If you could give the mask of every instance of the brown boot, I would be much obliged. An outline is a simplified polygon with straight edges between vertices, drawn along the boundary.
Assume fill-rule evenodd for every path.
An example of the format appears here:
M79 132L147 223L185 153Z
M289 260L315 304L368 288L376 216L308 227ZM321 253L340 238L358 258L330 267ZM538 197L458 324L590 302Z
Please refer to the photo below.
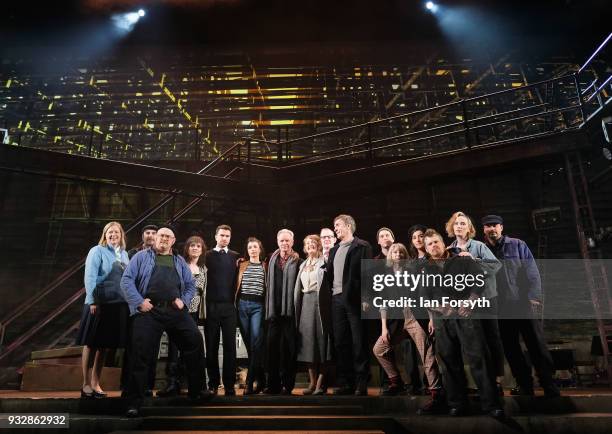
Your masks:
M394 396L404 392L405 387L403 382L400 376L389 377L389 384L386 390L383 391L382 396Z
M422 407L417 410L418 415L445 414L448 412L448 408L444 394L443 389L430 389L431 397L429 401Z

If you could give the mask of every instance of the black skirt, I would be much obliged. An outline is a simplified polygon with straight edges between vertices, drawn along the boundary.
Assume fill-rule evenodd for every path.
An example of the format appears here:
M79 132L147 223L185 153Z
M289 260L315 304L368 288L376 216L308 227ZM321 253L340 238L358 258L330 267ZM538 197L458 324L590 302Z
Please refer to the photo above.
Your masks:
M127 342L129 330L128 328L129 310L127 303L114 303L110 304L100 304L95 315L90 314L90 305L85 304L83 309L79 331L76 340L76 345L85 345L92 348L125 348Z

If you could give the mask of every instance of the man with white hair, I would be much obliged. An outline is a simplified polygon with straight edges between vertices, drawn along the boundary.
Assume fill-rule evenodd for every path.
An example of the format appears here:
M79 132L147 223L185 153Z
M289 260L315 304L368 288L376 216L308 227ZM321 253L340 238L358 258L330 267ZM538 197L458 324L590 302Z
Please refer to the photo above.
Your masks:
M294 242L294 233L287 229L281 229L277 234L278 249L271 256L268 264L267 277L266 305L267 337L268 371L267 389L263 393L290 395L295 385L296 365L296 329L294 315L294 289L301 260L296 252L292 249Z

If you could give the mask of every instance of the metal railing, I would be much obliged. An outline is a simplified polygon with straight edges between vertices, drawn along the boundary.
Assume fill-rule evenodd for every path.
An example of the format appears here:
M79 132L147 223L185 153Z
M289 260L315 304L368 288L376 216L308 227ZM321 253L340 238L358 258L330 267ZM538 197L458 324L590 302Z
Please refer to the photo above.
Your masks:
M583 94L576 85L576 77L572 74L512 89L503 90L495 93L463 99L450 103L336 130L280 142L276 142L251 137L253 144L264 143L270 147L277 147L278 151L276 160L280 160L283 168L302 166L320 162L344 158L363 158L367 165L374 165L376 160L390 157L408 159L481 146L487 146L559 133L579 128L585 121L582 102ZM261 159L252 159L246 163L270 164ZM448 121L449 116L456 120Z
M14 309L4 318L0 322L0 345L4 343L7 327L29 310L48 296L83 268L86 258L84 257L64 272L48 285L35 295L27 299ZM0 360L3 359L65 311L73 304L80 299L86 289L81 288L62 304L47 315L32 328L5 347L0 354ZM126 234L139 226L147 219L175 199L182 190L176 190L165 197L135 219L125 230ZM196 173L203 174L208 173L223 161L231 159L234 154L242 148L243 143L236 143ZM166 223L170 224L178 220L207 197L208 193L201 193L173 215ZM230 178L238 168L234 167L222 177L226 179Z
M483 95L466 98L459 98L453 102L334 130L293 139L272 141L255 135L250 137L252 147L258 147L255 157L246 159L246 163L275 168L289 168L338 159L355 158L364 160L364 167L375 165L376 161L391 157L405 160L421 158L451 151L457 151L558 134L580 128L600 112L612 99L612 76L604 59L600 58L612 37L612 32L576 72L538 82Z

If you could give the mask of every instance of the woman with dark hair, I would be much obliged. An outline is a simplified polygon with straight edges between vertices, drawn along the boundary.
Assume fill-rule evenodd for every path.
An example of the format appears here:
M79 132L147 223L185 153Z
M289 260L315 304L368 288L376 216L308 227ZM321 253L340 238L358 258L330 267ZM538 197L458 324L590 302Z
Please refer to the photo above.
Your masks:
M183 256L188 264L194 278L196 285L197 292L189 306L189 312L196 322L205 319L206 315L205 302L206 287L207 281L207 270L205 264L205 258L207 247L203 239L198 236L191 236L185 243L183 251Z
M303 390L303 395L324 395L327 390L325 383L325 372L326 364L332 360L331 319L331 291L324 277L324 262L322 241L318 235L308 235L304 240L304 251L307 255L307 259L301 264L297 276L294 294L294 300L296 324L298 335L297 361L306 363L308 367L309 379L309 387Z
M127 342L129 310L120 287L121 276L129 260L126 250L125 234L120 223L112 221L106 224L97 245L90 249L86 259L84 279L86 294L85 302L76 343L83 346L82 360L83 382L81 393L81 398L102 398L106 396L100 385L100 380L107 348L124 348Z
M265 387L265 376L263 359L264 349L264 339L263 326L264 308L267 268L264 262L265 254L261 241L251 236L247 241L244 257L238 268L238 276L236 290L236 296L241 332L247 351L249 359L249 364L244 395L259 394ZM257 386L253 388L255 381Z
M424 259L426 255L424 240L423 236L427 228L424 225L416 224L409 228L408 232L408 236L411 241L410 242L408 248L408 254L410 259Z
M207 270L205 264L205 256L207 248L203 239L198 236L192 236L185 242L182 255L187 263L193 275L197 291L188 307L190 314L197 325L200 320L205 319L205 299L207 279ZM169 338L168 347L168 355L166 367L167 381L165 390L158 391L157 395L163 397L174 396L180 394L181 361L179 359L179 351L177 345ZM201 373L205 377L206 373Z

